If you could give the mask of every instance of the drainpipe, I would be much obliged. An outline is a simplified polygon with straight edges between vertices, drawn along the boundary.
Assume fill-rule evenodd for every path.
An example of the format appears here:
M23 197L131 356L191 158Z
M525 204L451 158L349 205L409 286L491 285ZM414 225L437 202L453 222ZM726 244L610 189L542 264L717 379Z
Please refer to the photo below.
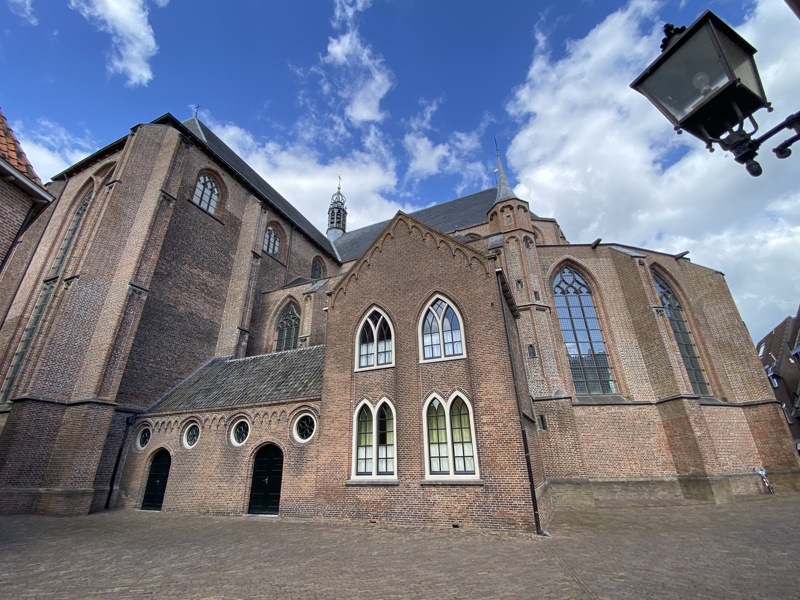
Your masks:
M514 354L510 330L506 313L505 307L501 305L510 361L512 376L514 384L518 412L521 432L530 487L532 505L534 514L536 534L549 537L549 533L541 527L535 488L536 490L531 461L529 447L520 397L517 375L514 360ZM496 269L498 288L501 303L505 301L502 286L502 269Z

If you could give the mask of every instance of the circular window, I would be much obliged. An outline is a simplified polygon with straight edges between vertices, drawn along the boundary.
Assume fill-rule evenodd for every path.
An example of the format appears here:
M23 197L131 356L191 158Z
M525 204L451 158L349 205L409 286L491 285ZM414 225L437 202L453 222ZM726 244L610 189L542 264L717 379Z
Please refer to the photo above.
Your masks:
M145 427L140 430L137 439L137 444L140 449L146 447L150 440L151 436L151 431L149 427Z
M198 424L194 423L185 430L184 436L184 443L187 448L193 447L197 442L199 438L200 433L200 429Z
M314 417L309 413L305 413L298 418L295 423L294 432L295 438L302 443L309 441L314 434L316 427L316 423Z
M249 423L244 419L240 419L234 426L231 432L231 441L236 446L240 446L245 443L249 435Z

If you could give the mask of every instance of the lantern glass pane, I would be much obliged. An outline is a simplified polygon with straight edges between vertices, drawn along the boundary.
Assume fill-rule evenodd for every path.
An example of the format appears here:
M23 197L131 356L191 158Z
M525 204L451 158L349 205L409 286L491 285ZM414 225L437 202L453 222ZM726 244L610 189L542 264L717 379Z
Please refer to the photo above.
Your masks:
M672 116L676 124L729 81L723 64L706 26L697 31L663 63L656 68L649 77L642 82L641 86L648 95Z
M724 54L736 78L740 80L742 84L766 102L766 98L757 71L754 59L751 54L744 49L734 40L722 33L718 31L718 38Z

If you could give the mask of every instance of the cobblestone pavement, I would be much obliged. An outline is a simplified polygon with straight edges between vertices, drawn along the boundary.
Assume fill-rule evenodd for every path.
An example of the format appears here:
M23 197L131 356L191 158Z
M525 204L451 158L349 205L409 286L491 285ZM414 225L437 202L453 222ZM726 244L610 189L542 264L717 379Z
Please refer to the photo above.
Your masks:
M0 599L38 598L181 598L214 599L255 598L754 598L800 598L795 566L800 555L800 495L778 495L736 504L559 512L549 527L551 539L525 533L497 533L464 529L422 528L363 523L321 523L296 519L195 516L129 511L106 512L82 517L0 516Z

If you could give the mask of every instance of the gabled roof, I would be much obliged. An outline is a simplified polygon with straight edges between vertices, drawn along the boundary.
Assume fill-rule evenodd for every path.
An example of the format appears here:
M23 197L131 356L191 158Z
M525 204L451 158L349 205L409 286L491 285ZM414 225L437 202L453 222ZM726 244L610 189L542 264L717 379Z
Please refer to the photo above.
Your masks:
M211 360L170 391L146 412L153 414L211 409L221 407L241 406L304 398L317 398L321 396L323 366L325 346L313 346L308 348L279 352L240 359L222 357Z
M43 188L43 184L21 147L17 139L9 125L1 109L0 110L0 158L14 168L31 181L41 188Z
M497 196L497 188L490 188L482 191L409 213L410 216L440 231L447 233L460 229L465 229L486 222L488 212L495 203ZM343 262L356 259L363 253L390 220L386 220L346 233L336 240L335 245ZM532 213L531 218L539 218Z

